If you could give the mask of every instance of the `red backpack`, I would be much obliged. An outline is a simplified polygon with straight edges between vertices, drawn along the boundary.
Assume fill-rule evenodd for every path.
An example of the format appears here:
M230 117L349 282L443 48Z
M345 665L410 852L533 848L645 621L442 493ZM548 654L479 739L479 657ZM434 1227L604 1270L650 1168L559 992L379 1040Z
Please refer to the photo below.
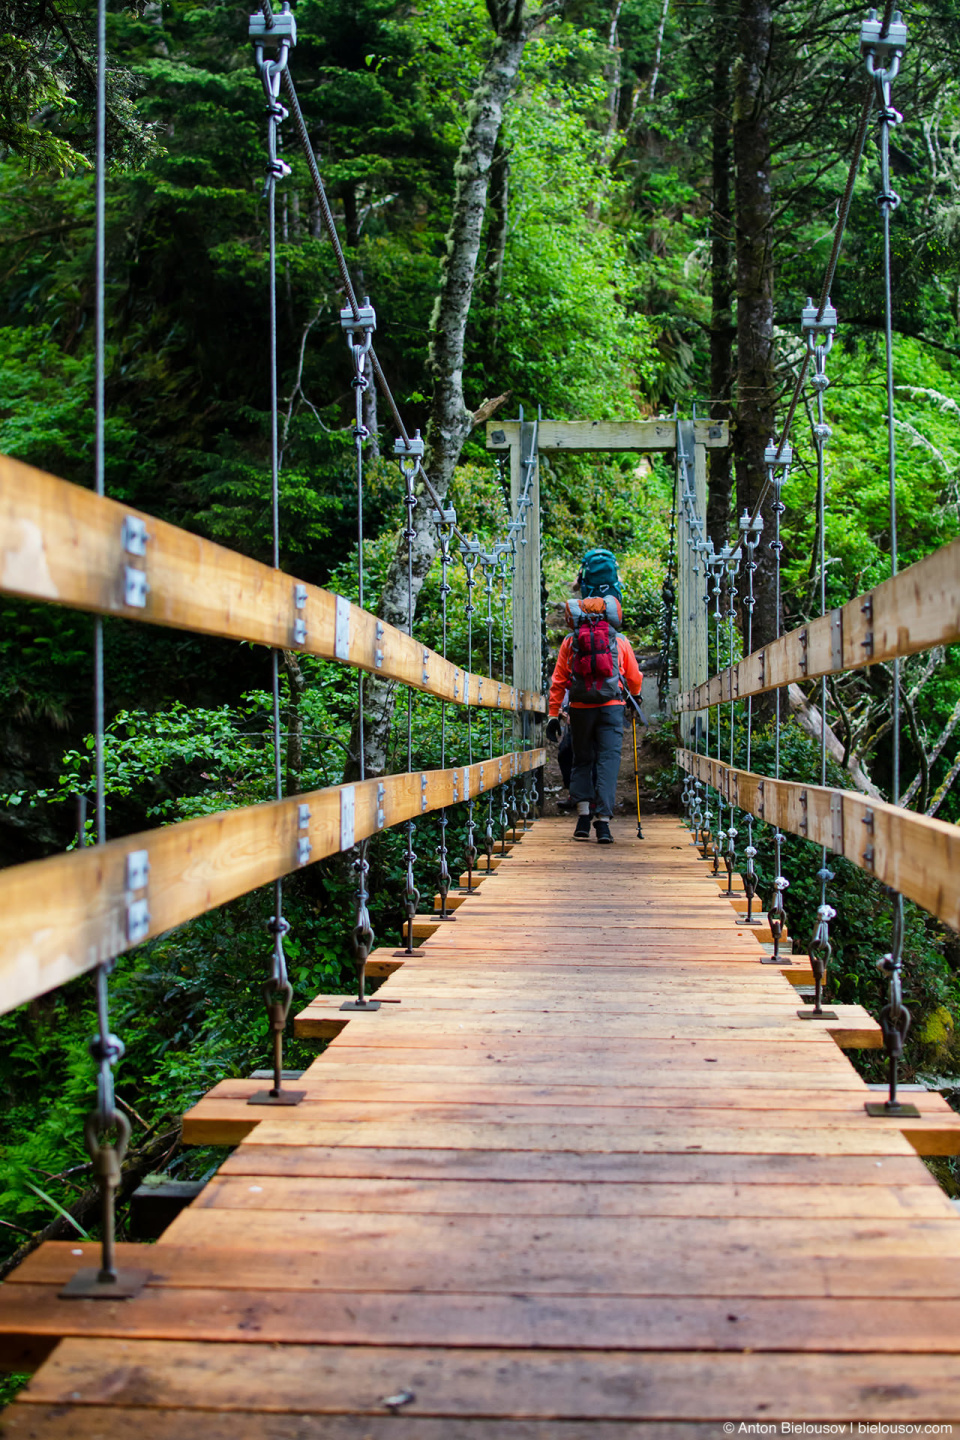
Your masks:
M565 607L567 622L572 631L572 659L570 689L570 699L581 704L602 704L620 697L620 681L618 632L622 624L622 610L619 601L612 595L568 601Z

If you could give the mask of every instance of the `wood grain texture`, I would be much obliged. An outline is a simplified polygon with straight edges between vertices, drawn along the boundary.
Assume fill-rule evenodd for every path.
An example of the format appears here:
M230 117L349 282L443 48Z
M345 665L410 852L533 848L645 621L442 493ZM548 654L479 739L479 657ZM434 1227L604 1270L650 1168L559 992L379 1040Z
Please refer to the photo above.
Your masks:
M305 836L311 843L311 863L342 850L342 793L354 792L353 838L359 839L471 795L481 794L543 763L544 751L515 752L466 767L399 775L299 794L288 799L215 814L118 839L105 844L0 871L0 1009L7 1010L53 988L130 948L127 936L127 855L144 849L149 853L150 875L145 893L149 906L147 939L298 868L298 840ZM382 785L383 827L378 824L378 789ZM300 807L309 806L309 823L299 826Z
M602 1419L720 1419L731 1414L809 1420L951 1420L960 1413L960 1371L954 1357L922 1355L792 1355L788 1365L777 1355L666 1351L640 1359L630 1350L586 1354L576 1351L451 1350L379 1347L258 1347L129 1340L120 1351L108 1341L65 1339L32 1383L25 1403L181 1407L227 1412L254 1409L292 1414L384 1414L384 1397L409 1389L415 1395L416 1415Z
M544 698L460 669L410 635L341 599L349 617L347 654L336 653L337 596L179 528L5 456L0 458L0 592L178 629L295 650L346 663L452 702L510 710L545 711ZM123 598L126 567L144 571L149 586L144 607L128 606ZM148 537L144 556L132 556L124 550L123 527L128 518L144 523ZM300 643L293 634L295 621L304 620L307 637ZM296 604L298 587L305 603Z
M677 708L686 713L828 675L867 666L960 640L960 539L956 539L864 594L789 633L678 697Z

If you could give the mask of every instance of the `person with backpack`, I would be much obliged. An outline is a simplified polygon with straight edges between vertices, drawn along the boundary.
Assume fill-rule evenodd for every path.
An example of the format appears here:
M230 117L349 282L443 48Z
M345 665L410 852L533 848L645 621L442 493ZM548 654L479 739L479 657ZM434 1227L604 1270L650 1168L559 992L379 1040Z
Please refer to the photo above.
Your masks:
M577 580L579 598L566 602L566 617L571 633L562 641L550 687L547 739L558 741L562 730L559 716L565 693L569 690L570 729L574 752L570 786L571 798L577 802L578 817L573 839L588 842L591 830L590 807L595 802L594 827L599 844L614 843L609 823L613 813L621 756L625 705L621 688L639 697L643 680L633 649L622 633L622 597L616 561L610 551L593 549L585 554Z

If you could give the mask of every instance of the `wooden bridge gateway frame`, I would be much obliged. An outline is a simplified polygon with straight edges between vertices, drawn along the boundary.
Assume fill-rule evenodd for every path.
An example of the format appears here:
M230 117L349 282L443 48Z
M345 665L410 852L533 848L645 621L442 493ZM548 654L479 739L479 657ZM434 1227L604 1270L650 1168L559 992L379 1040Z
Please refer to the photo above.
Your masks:
M706 508L707 450L729 446L729 427L726 421L679 421L664 418L638 421L541 421L536 425L519 422L487 422L487 447L494 451L508 451L513 505L520 491L522 456L534 454L535 533L539 533L539 488L535 454L539 452L551 454L631 452L676 454L684 445L692 462L692 486L702 513ZM706 680L708 674L706 614L692 569L682 566L677 600L680 690L686 691ZM540 557L528 546L523 552L523 566L518 566L515 595L521 599L517 612L527 617L528 629L515 634L515 676L523 685L536 688L534 676L540 673L541 633L538 614L524 596L540 594ZM688 523L681 506L677 516L679 552L686 550ZM681 723L685 740L691 740L694 726L683 717Z

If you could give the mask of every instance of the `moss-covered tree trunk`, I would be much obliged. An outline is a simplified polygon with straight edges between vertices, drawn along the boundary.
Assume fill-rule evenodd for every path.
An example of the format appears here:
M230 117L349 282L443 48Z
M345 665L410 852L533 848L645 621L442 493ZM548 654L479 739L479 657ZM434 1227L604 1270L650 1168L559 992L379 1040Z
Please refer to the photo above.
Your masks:
M489 410L471 411L464 400L463 377L466 329L476 277L492 167L506 105L515 88L525 47L533 30L562 8L561 0L535 8L517 0L490 0L489 8L496 32L492 49L468 109L466 130L455 167L455 191L438 292L430 320L428 365L434 391L426 430L424 467L439 497L444 497L464 443L474 426ZM394 706L395 685L371 675L365 682L364 754L366 775L377 775L384 770ZM387 574L379 605L379 617L399 628L408 630L407 540L401 535ZM430 503L421 490L414 518L416 537L412 543L413 607L436 553L436 530L429 518ZM354 722L347 779L358 774L358 724Z
M729 417L733 383L734 293L731 262L733 250L731 126L731 75L734 18L729 0L715 0L713 34L714 69L712 87L711 325L710 330L711 418L724 419ZM731 449L711 449L706 530L718 549L728 542L731 515L733 467Z
M766 478L764 450L774 433L776 395L773 340L773 303L774 281L772 246L773 209L768 105L765 91L771 56L773 26L771 0L739 0L738 58L735 73L733 142L736 171L735 194L736 213L737 381L738 392L734 440L737 510L755 512ZM754 582L753 647L768 644L777 634L774 585L771 497L767 497L763 507L764 530Z

